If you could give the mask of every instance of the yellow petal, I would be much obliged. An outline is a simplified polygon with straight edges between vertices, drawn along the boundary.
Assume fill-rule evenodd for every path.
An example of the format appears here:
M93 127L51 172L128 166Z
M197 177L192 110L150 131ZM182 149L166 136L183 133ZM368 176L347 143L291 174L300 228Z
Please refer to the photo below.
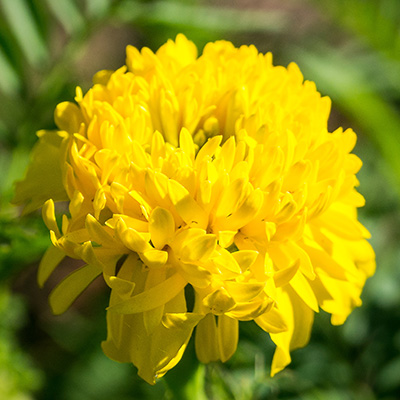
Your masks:
M206 231L204 229L194 228L189 228L191 229L186 229L178 231L173 242L171 243L171 247L177 255L178 254L179 254L184 245L194 239L202 236L206 235Z
M222 138L222 136L215 136L208 140L200 149L196 157L195 166L197 168L198 168L203 160L207 157L211 157L215 152L221 142Z
M37 276L39 286L42 287L48 278L61 261L65 258L66 254L56 247L50 246L46 251L40 262L38 273L38 278Z
M230 252L224 249L220 249L217 251L221 254L212 258L212 262L216 267L219 272L223 275L223 279L237 278L242 272L241 268L235 259Z
M54 314L59 315L66 311L75 300L97 276L101 274L101 269L95 265L87 265L80 268L68 275L51 293L49 297L50 305Z
M138 270L142 270L143 265L136 254L132 253L128 255L128 256L122 264L119 269L117 276L115 276L116 270L116 263L110 263L106 264L103 270L103 275L106 282L112 290L111 297L114 301L110 301L110 304L115 304L114 298L118 297L118 301L129 299L131 297L134 290L137 282L133 282L132 279L133 271ZM144 274L140 276L146 276Z
M144 326L148 334L152 334L161 322L164 312L164 304L160 306L147 311L143 312L143 318ZM166 270L159 271L161 270L150 270L147 275L145 286L145 290L148 290L153 287L163 282L166 278Z
M316 292L320 294L320 290L318 290L318 284L322 285L323 289L330 295L324 297L321 308L332 314L331 322L335 325L339 325L343 323L354 308L363 304L360 298L361 290L360 284L354 284L347 281L337 280L332 278L322 271L318 275L319 278L315 287Z
M98 244L107 246L111 247L117 245L108 231L106 231L110 228L102 226L91 214L88 214L86 218L85 225L90 235L92 240Z
M205 212L198 204L190 195L186 188L176 181L174 180L168 180L168 190L171 200L174 205L177 212L186 224L191 225L195 224L197 228L201 228L205 229L208 224L208 218Z
M284 318L288 329L280 333L270 333L271 338L277 346L273 359L271 370L271 377L282 369L291 362L290 351L303 346L309 341L314 316L314 312L303 302L298 300L296 293L286 285L285 290L279 291L280 297L276 300L281 314Z
M127 228L134 229L142 234L148 232L148 222L135 218L130 217L126 215L120 214L114 214L112 218L106 221L106 225L113 229L116 229L119 222L120 221L124 222L118 229L121 231ZM150 236L149 239L150 241Z
M179 273L194 287L200 288L204 288L208 287L211 281L212 277L211 273L204 268L196 264L176 261L172 264L179 269Z
M198 324L196 329L195 342L195 348L197 357L200 362L207 363L219 360L220 357L219 350L217 332L217 328L214 314L207 314Z
M154 249L150 247L150 248L142 253L139 253L139 255L142 260L144 264L151 268L156 269L163 267L167 262L168 260L168 252L155 249Z
M324 250L309 246L303 244L303 248L308 255L311 259L313 264L318 269L322 269L330 276L336 279L347 280L351 274L348 270L347 272L344 267L332 259L332 257L327 253Z
M52 229L50 232L50 238L52 242L52 244L67 255L73 258L76 258L75 250L79 247L79 245L69 240L62 236L59 240Z
M243 198L246 194L245 185L247 184L246 180L242 179L236 179L228 185L228 186L224 191L220 199L220 201L215 214L216 218L222 217L226 217L234 212L238 207Z
M71 134L79 132L80 126L83 121L83 116L81 111L77 105L71 102L63 102L58 104L55 110L54 115L54 119L56 124L60 130L64 130Z
M238 341L239 331L238 320L228 317L224 315L220 315L218 318L217 335L218 341L218 345L220 358L222 362L226 362L235 352L237 347Z
M239 251L231 253L239 265L242 271L243 272L244 272L254 264L259 253L257 251L251 250L241 250Z
M279 333L288 330L288 326L280 311L276 307L272 307L270 310L256 318L255 321L263 330L269 333Z
M161 160L165 158L165 141L162 135L159 131L155 131L153 135L151 145L151 152L152 162L154 166L158 166L160 161Z
M345 238L351 240L359 240L369 236L365 229L356 219L352 219L347 215L339 211L329 210L329 211L319 216L318 223L326 229L328 229L340 237Z
M197 261L207 260L211 256L215 249L217 240L215 235L209 234L196 237L189 241L185 243L181 251L181 257L182 261L190 262Z
M224 313L226 316L243 321L248 321L253 320L263 314L269 311L275 302L267 296L259 298L255 299L249 302L238 303L230 310Z
M151 250L151 247L146 239L147 239L146 234L137 232L136 230L129 228L122 230L123 228L118 229L121 224L117 224L117 231L124 245L128 248L138 253L143 253L146 251Z
M130 362L131 358L129 352L126 347L127 340L126 339L127 333L127 329L123 329L124 325L131 321L126 321L132 316L121 315L113 313L107 313L107 340L102 342L101 345L102 349L106 356L116 361L121 362ZM124 346L122 349L122 345Z
M162 321L163 325L168 329L184 329L187 324L193 325L197 324L200 320L204 318L204 314L195 313L191 313L187 312L188 313L168 313L164 314Z
M314 311L319 313L319 308L318 301L313 290L308 281L304 276L304 275L299 272L297 272L291 280L290 284L302 300Z
M135 287L135 283L115 276L108 276L110 277L105 277L106 282L110 287L112 289L118 292L118 293L122 298L125 297L131 297L131 295Z
M244 226L248 223L253 219L259 210L262 204L263 200L263 192L259 189L254 189L251 193L245 200L241 206L235 211L230 215L225 218L217 218L216 223L220 224L222 230L235 230L239 229Z
M172 215L169 211L165 209L160 207L156 207L150 216L149 225L149 231L151 236L151 240L153 244L157 249L161 249L173 239L175 232L175 223Z
M13 203L19 205L24 205L24 213L29 213L42 205L47 200L51 198L55 201L60 201L67 200L67 195L63 185L62 171L60 163L62 162L63 156L61 148L62 141L66 138L66 133L55 131L38 131L39 141L32 151L32 157L25 178L21 181L17 182Z
M218 231L218 243L221 247L226 248L230 246L233 243L235 235L236 235L237 231Z
M221 288L214 291L208 295L203 299L203 304L207 309L208 311L213 313L217 315L223 314L223 313L227 312L235 306L235 301L225 288Z
M94 74L92 81L96 86L96 84L107 85L108 82L111 76L114 72L115 71L109 70L101 70Z
M186 313L184 293L183 292L166 304L166 313L162 323L157 326L151 335L148 334L144 325L142 314L122 315L108 312L107 318L108 330L107 341L103 342L102 347L107 356L121 362L131 361L138 369L139 375L149 383L153 384L170 369L174 367L181 358L191 335L194 327L203 316L199 314Z
M195 61L197 57L197 48L195 44L191 41L186 38L184 34L177 34L175 41L169 40L157 50L156 55L164 62L168 62L168 66L172 62L179 64L179 69Z
M105 208L107 201L107 199L103 188L99 188L96 192L94 197L93 202L94 213L96 218L99 219L101 211ZM95 180L98 181L97 176L96 176Z
M113 306L109 307L107 310L121 314L134 314L150 310L163 305L177 295L186 286L187 282L178 274L174 274L169 278L157 285L136 295L129 299Z
M300 260L295 261L292 265L284 269L279 270L274 273L274 277L275 285L276 287L280 287L285 285L288 284L297 272L299 268L300 262Z
M142 357L141 362L137 365L139 375L152 385L156 379L162 377L165 373L176 365L180 360L185 350L194 328L198 321L198 316L192 318L188 318L178 326L173 329L167 328L161 323L159 327L148 340L139 341L136 346L139 346Z
M57 237L61 236L56 220L55 215L55 210L54 203L52 199L50 199L43 205L42 212L42 217L47 227L50 231L54 231Z
M66 240L79 244L85 242L90 241L91 238L89 233L87 229L76 229L78 230L70 231L63 236Z
M230 295L234 298L235 302L248 302L252 300L261 293L265 286L265 283L257 282L244 282L226 281L224 285Z
M190 133L186 128L182 128L181 132L180 133L179 144L181 149L188 155L189 159L193 161L194 160L195 152L194 144L192 135Z
M235 138L236 137L232 136L222 145L221 152L221 157L224 161L224 167L227 171L231 170L234 163L235 156L236 150L236 143Z
M148 168L145 173L145 177L144 181L145 185L145 192L150 204L157 204L165 207L169 204L167 200L168 188L168 178L162 173L152 170Z
M101 270L103 266L101 262L96 256L91 242L86 242L81 245L76 247L74 251L75 255L77 256L88 264L97 265L98 265Z
M287 244L287 251L291 253L294 257L299 257L300 264L299 269L308 279L312 280L316 277L315 276L314 268L309 255L302 247L293 242L289 241Z

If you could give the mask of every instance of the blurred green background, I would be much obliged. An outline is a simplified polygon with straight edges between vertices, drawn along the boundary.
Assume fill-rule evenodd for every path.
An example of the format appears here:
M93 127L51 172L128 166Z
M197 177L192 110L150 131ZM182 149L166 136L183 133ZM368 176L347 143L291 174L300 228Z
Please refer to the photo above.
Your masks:
M400 400L400 235L400 0L209 0L0 0L0 400L167 399L213 399ZM19 210L8 204L13 194L13 182L23 176L38 129L53 128L53 111L57 103L74 98L75 86L79 84L85 91L90 87L92 75L100 69L114 69L124 64L126 44L155 49L182 31L201 48L209 41L226 38L237 45L254 43L261 52L273 51L275 64L298 63L306 78L315 81L319 90L332 98L334 105L330 122L331 131L339 126L353 127L359 136L356 152L365 163L359 177L367 205L360 212L360 219L372 233L371 241L377 253L377 273L367 283L363 296L364 306L355 310L343 327L330 326L329 316L322 312L317 316L310 344L304 349L294 351L292 364L273 379L269 378L269 367L274 348L267 335L253 323L241 323L239 350L228 363L204 366L197 363L191 344L181 363L153 387L140 380L133 366L112 362L101 353L100 344L106 334L104 309L107 304L107 289L98 281L79 298L71 310L59 317L52 317L46 300L53 281L42 290L37 289L35 276L39 259L49 243L48 234L39 213L18 219ZM65 269L74 267L66 262Z

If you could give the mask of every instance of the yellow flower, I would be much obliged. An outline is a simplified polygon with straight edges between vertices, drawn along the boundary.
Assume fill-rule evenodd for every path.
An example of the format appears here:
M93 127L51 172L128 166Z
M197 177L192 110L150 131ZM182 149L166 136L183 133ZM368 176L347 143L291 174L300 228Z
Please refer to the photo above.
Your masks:
M85 95L77 87L75 103L65 102L58 105L55 112L56 131L41 131L26 178L17 184L15 204L25 204L28 212L43 205L43 218L50 231L52 244L40 264L38 279L42 286L65 255L82 260L87 264L65 278L50 294L50 303L55 315L64 312L81 292L101 273L111 292L107 314L108 336L102 349L111 358L121 362L132 362L146 381L152 383L179 362L195 327L195 348L200 361L228 360L235 352L238 340L238 322L253 320L270 335L277 347L272 363L272 376L290 363L290 351L308 343L314 315L320 308L332 314L332 324L342 324L353 308L361 304L360 295L366 278L374 273L374 253L367 241L369 234L357 220L356 208L364 205L364 199L355 189L361 161L351 153L357 138L351 129L328 132L327 123L331 105L329 98L320 96L312 82L304 81L297 65L273 66L271 54L259 54L254 46L235 48L231 43L223 41L208 44L199 58L194 44L179 34L175 41L169 41L154 53L146 47L140 51L128 45L126 66L114 71L101 71L94 76L94 85ZM69 213L63 215L60 229L55 217L54 201L69 200Z

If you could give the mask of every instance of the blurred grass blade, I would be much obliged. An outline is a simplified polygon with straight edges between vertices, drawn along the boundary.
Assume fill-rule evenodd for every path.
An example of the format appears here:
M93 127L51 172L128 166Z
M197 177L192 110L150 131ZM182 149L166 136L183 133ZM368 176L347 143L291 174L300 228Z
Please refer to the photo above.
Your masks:
M188 371L182 369L180 374L172 374L171 371L163 377L173 397L172 398L176 400L185 400L189 399L200 400L207 400L207 395L205 391L205 365L200 363L195 359L189 369L190 373L188 375Z
M0 174L0 210L1 208L3 195L6 190L6 186L5 183L7 180L8 172L11 156L10 152L3 150L0 146L0 169L2 172L2 174Z
M40 33L33 15L25 0L0 0L0 4L5 18L9 25L11 30L29 63L34 66L37 66L46 59L48 52L44 41Z
M19 91L21 87L21 83L18 75L12 66L1 48L0 49L0 90L5 94L10 96L14 95Z
M14 182L22 176L28 165L30 158L30 154L29 149L24 146L20 146L14 148L11 155L5 156L5 152L0 154L2 158L4 157L4 160L2 160L1 170L2 172L0 180L0 184L1 188L0 192L3 196L5 192L9 192L10 196L14 190ZM10 200L10 197L7 199Z
M193 5L176 2L164 1L158 1L147 3L125 0L120 3L116 10L116 16L123 21L128 22L136 22L140 20L157 24L172 26L182 26L196 28L207 29L213 31L230 31L234 32L245 31L253 32L262 31L281 31L288 24L287 15L283 12L274 10L267 12L259 11L242 10L231 8L221 8L209 6Z
M297 50L297 59L303 71L308 75L313 77L319 89L324 93L329 94L336 106L340 108L352 118L378 147L385 159L391 167L395 175L396 180L395 184L398 194L400 194L400 143L399 139L400 125L400 117L397 110L380 95L374 88L372 83L362 76L362 70L356 67L353 62L337 51L330 50L325 47L320 54Z
M171 396L174 400L185 400L189 399L198 400L206 400L209 398L206 393L205 388L206 366L198 362L195 352L193 339L189 343L184 355L180 362L162 378L166 384L170 392Z
M54 15L59 21L62 25L66 32L71 35L76 33L82 30L85 24L84 19L80 11L73 0L47 0L47 4Z
M330 15L335 21L340 23L351 29L360 36L373 47L388 56L398 60L400 59L400 54L399 50L400 44L400 33L399 29L400 23L400 2L397 0L339 0L335 1L327 0L314 0L315 5L321 9L324 13Z
M107 14L107 12L110 8L110 6L111 0L86 0L86 7L87 15L91 18L98 18L103 16Z

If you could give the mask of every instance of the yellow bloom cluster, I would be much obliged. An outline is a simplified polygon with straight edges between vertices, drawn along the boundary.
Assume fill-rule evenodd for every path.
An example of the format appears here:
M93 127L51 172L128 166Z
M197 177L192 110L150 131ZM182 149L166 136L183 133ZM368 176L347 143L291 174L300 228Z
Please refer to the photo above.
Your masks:
M235 351L238 340L238 321L253 320L268 333L277 347L271 366L272 376L290 363L290 351L308 343L314 314L320 308L332 314L332 324L342 324L353 308L361 304L360 293L367 277L375 271L374 253L367 241L368 231L357 221L356 208L364 205L364 199L355 189L361 161L351 153L357 138L352 130L327 132L330 98L320 96L312 82L304 81L297 65L273 66L271 54L261 55L254 46L236 48L229 42L208 43L198 58L195 45L179 34L175 41L169 41L155 53L146 48L127 47L127 65L115 71L101 71L94 76L94 85L85 95L77 87L75 103L63 102L55 110L55 122L60 130L39 132L39 140L25 179L17 184L15 203L25 205L28 212L43 205L43 218L50 231L52 244L41 262L38 279L41 286L65 256L83 260L85 264L64 279L50 294L50 304L55 314L63 313L84 289L100 274L111 289L110 304L107 312L108 336L102 348L110 358L123 362L132 362L146 381L153 383L180 360L195 327L195 348L200 361L228 360ZM54 201L69 201L69 211L58 227L55 216Z

